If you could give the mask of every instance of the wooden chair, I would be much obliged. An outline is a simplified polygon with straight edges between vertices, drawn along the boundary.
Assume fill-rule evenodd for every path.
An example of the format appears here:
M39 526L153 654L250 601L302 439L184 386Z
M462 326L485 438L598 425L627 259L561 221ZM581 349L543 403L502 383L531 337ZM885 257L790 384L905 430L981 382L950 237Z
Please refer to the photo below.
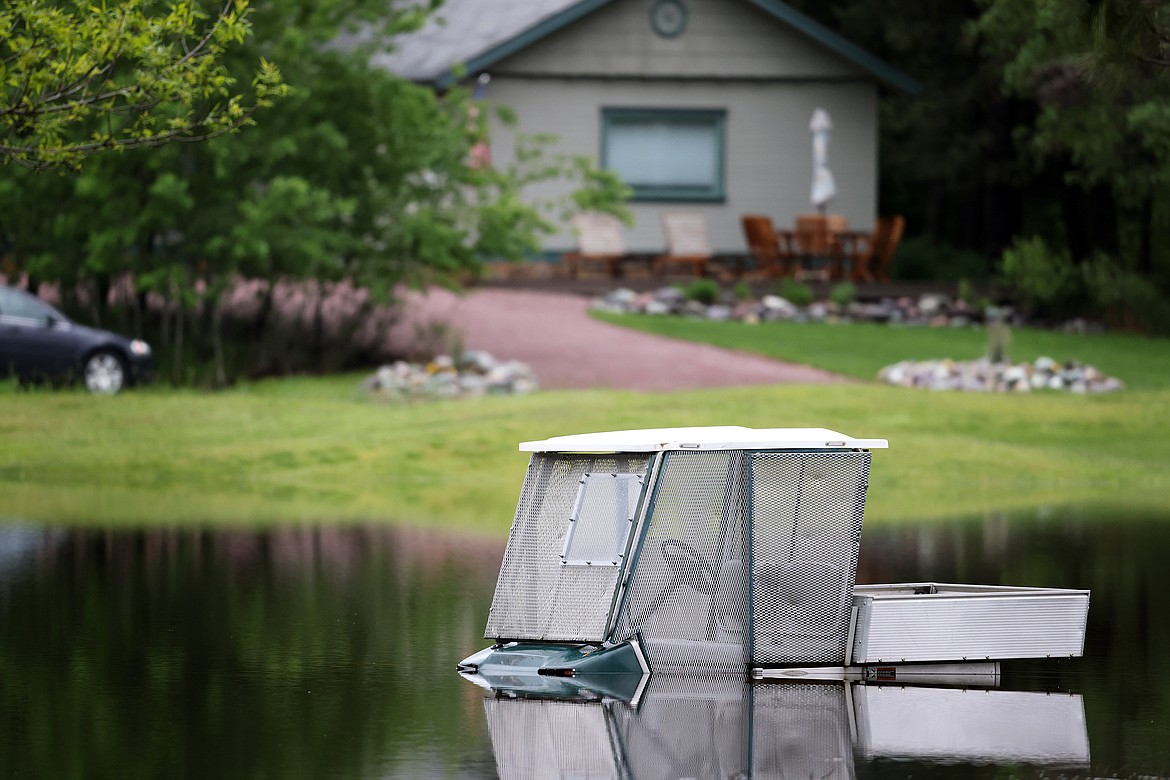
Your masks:
M889 270L904 230L905 220L900 214L892 216L879 216L875 221L873 232L869 235L861 234L852 234L851 246L847 254L851 264L851 279L861 282L878 280L884 282L889 282Z
M839 277L842 260L841 245L836 237L836 233L844 230L846 226L844 218L836 215L804 214L796 217L793 235L794 253L797 259L794 276L802 280L809 279L821 281L828 281Z
M794 257L791 242L792 234L787 232L777 232L770 217L764 215L748 214L742 217L742 224L746 241L755 261L754 272L766 278L782 278L792 274Z
M666 244L666 252L656 260L656 273L661 274L670 267L676 265L688 265L695 277L702 277L706 275L708 265L713 255L709 238L705 215L700 212L667 212L660 215Z
M622 262L627 256L621 222L617 217L611 214L599 212L582 212L571 217L570 223L577 242L577 250L564 255L570 278L576 278L585 265L601 265L610 278L616 278L622 275Z
M889 270L892 265L896 252L904 231L905 219L902 215L879 217L876 222L871 256L868 261L869 271L877 280L884 282L890 282Z

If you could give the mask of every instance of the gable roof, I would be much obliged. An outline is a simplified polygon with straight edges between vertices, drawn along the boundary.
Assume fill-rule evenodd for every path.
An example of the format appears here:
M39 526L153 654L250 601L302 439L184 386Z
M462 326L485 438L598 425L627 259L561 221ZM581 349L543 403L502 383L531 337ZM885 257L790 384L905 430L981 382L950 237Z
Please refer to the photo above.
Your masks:
M529 46L613 1L609 0L446 0L439 11L418 31L395 41L395 50L375 56L374 63L405 78L445 88L459 80L456 67L472 76L487 69L503 59ZM919 83L900 70L779 0L744 0L807 36L867 73L884 86L910 94L917 94Z

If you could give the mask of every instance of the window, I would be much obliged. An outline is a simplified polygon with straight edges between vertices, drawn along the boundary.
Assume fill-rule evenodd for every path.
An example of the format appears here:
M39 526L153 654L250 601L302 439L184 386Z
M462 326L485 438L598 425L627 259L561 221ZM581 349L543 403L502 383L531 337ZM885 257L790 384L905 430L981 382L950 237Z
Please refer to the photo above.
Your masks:
M52 315L52 310L35 298L29 295L14 291L0 289L0 315L19 317L43 322Z
M597 474L584 474L570 520L561 561L566 565L617 566L623 561L642 489L642 474Z
M630 109L608 108L602 110L602 166L615 172L635 190L635 200L700 201L718 201L724 199L724 132L726 112L721 110L651 109Z

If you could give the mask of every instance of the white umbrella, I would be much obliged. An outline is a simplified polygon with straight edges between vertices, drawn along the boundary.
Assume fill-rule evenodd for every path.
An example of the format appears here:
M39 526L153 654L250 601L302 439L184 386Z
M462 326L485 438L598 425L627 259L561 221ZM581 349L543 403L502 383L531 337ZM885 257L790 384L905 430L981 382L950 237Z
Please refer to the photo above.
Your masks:
M827 112L821 108L816 108L809 125L813 135L813 173L811 193L811 201L821 214L826 210L826 206L835 196L837 191L833 176L828 166L828 146L832 122Z

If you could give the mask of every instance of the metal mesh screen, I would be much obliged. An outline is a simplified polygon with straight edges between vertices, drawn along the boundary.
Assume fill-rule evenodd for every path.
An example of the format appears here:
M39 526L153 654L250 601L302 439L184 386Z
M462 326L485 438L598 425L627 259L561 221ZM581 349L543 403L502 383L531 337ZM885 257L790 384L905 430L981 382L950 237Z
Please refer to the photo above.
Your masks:
M752 748L752 778L839 778L846 780L854 777L852 739L845 687L841 684L805 684L787 682L778 684L758 684L753 687Z
M502 564L485 633L486 638L600 642L604 636L621 566L569 566L561 564L569 522L585 473L645 474L649 456L535 454L530 462Z
M651 514L638 551L614 634L615 642L639 635L654 673L703 675L722 672L744 675L746 665L748 568L745 562L744 523L744 458L741 452L670 452L664 461L654 492Z
M752 554L754 632L751 661L757 664L844 664L870 460L869 452L832 452L824 453L762 453L752 456Z

